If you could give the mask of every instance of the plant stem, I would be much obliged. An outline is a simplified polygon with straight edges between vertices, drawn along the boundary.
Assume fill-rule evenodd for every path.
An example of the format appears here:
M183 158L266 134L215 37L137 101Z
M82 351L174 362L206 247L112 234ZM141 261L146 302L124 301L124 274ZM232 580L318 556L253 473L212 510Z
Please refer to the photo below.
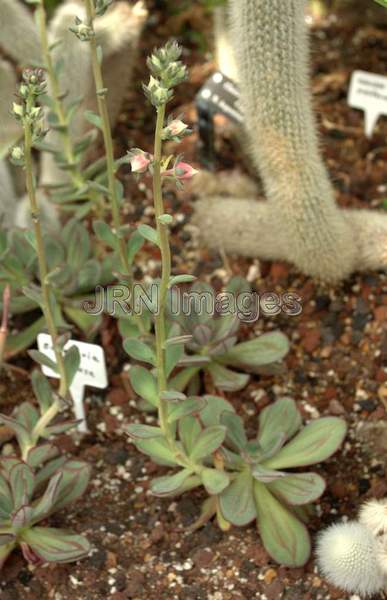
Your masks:
M46 322L48 331L51 337L53 347L60 379L59 395L64 398L68 391L68 386L63 354L58 342L58 333L53 314L51 305L50 290L47 280L48 270L46 261L44 243L40 219L39 208L36 195L33 175L31 151L32 145L32 131L30 122L24 122L24 143L26 182L27 191L30 203L30 210L35 236L42 295L42 309ZM59 410L59 403L57 403L57 413Z
M120 209L116 184L116 168L114 159L113 142L106 98L107 91L104 85L101 66L98 54L99 53L94 29L94 21L96 14L94 4L92 0L84 0L87 14L88 24L93 34L90 40L91 55L92 67L96 91L99 114L102 122L102 130L105 148L107 168L109 196L112 214L112 220L114 228L118 237L118 247L121 264L124 274L127 278L130 289L132 289L132 278L131 269L128 261L126 243L125 239L120 231L121 225Z
M40 39L44 63L50 85L52 98L54 103L54 111L58 118L59 130L63 145L63 150L67 163L72 167L69 172L73 184L78 190L86 184L78 164L69 131L68 123L62 101L62 94L60 89L59 82L54 67L50 50L47 29L47 18L44 4L44 0L40 0L37 10L37 20L39 29Z
M168 227L164 224L160 222L159 218L164 212L162 192L161 172L162 142L161 136L165 117L165 104L157 108L157 116L154 146L153 177L153 193L156 223L161 253L161 280L159 290L159 305L155 317L156 358L157 362L157 372L159 399L159 415L160 425L170 445L175 442L167 421L168 413L168 403L161 397L163 392L167 390L167 379L165 369L165 347L166 337L165 314L165 305L169 281L171 273L171 256L169 242Z
M11 296L10 286L11 285L7 284L4 289L3 294L3 311L1 324L0 331L0 374L2 369L4 358L5 348L8 331L9 308Z

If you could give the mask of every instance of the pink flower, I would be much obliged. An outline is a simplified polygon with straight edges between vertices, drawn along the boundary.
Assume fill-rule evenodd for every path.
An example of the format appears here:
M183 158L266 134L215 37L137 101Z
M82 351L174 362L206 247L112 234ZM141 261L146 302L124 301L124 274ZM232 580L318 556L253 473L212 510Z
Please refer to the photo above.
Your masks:
M187 163L180 161L175 165L173 169L170 169L164 172L163 175L168 176L172 176L181 181L190 179L199 172Z
M146 172L151 161L148 154L143 152L139 152L131 155L129 162L130 162L132 172L141 174Z
M177 120L173 120L168 126L167 129L172 136L178 136L185 132L188 128L188 126L182 121L178 119L175 119Z

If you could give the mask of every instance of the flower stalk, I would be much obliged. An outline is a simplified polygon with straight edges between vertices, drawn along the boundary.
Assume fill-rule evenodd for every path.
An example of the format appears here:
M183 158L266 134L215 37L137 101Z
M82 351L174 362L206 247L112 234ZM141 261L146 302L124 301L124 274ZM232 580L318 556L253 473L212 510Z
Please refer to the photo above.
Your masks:
M88 21L87 26L89 33L86 40L90 43L92 67L96 91L98 108L99 113L101 120L101 125L105 149L109 196L111 208L113 226L118 237L118 250L122 269L131 290L132 287L132 275L127 253L125 238L121 233L122 226L120 212L120 204L117 191L116 168L114 159L113 142L108 110L107 103L107 90L104 86L101 64L101 48L97 46L97 42L94 29L94 21L96 17L96 9L93 0L84 0L87 18Z
M48 271L38 202L36 192L32 162L32 145L43 133L41 121L42 115L41 109L36 106L36 98L45 91L45 83L42 70L36 70L26 69L23 74L24 81L20 88L20 96L23 104L14 104L14 114L21 122L24 132L24 165L26 177L26 187L30 205L30 211L34 234L36 251L37 255L42 297L42 309L46 322L47 328L52 340L53 349L55 354L57 370L60 377L59 396L65 398L69 388L65 366L64 358L54 317L51 292L48 277ZM55 414L60 410L60 402L55 401Z

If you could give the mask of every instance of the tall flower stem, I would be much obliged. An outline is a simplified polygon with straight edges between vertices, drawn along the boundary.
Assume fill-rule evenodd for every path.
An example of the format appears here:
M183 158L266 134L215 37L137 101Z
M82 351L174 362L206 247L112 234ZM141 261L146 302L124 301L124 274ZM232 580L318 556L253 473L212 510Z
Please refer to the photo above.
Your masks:
M155 135L154 148L153 175L153 192L156 223L160 247L162 268L159 292L159 305L155 317L156 356L159 399L159 417L161 427L170 445L174 440L167 420L168 414L168 409L167 402L163 400L162 395L167 389L167 379L165 369L165 349L166 335L165 308L169 281L171 274L171 255L169 241L168 226L160 221L159 217L164 214L164 208L162 192L161 169L162 147L162 132L164 124L165 114L165 104L158 107Z
M131 270L128 259L126 242L120 231L122 225L120 214L120 205L117 192L116 169L114 158L112 135L107 104L107 90L104 86L100 58L94 28L94 20L96 16L95 6L92 0L84 0L88 22L92 35L89 42L91 50L92 67L96 91L99 114L101 119L103 136L105 148L107 168L109 196L111 206L113 226L118 237L118 247L121 264L121 267L128 282L130 289L132 288L132 277Z
M78 189L84 186L86 182L83 177L76 156L71 138L69 132L68 123L62 99L62 95L57 75L56 74L52 59L48 37L47 28L47 17L44 4L44 0L39 0L37 8L37 20L44 64L47 73L47 77L50 84L52 100L54 105L53 108L58 120L59 130L62 141L64 154L67 162L71 167L69 174L73 185Z
M50 289L47 279L48 271L45 253L44 243L40 219L39 207L36 195L33 173L31 152L32 148L32 125L28 120L23 124L24 130L24 146L26 181L26 186L30 204L30 211L35 235L37 255L42 294L42 309L51 338L56 360L57 367L60 378L59 396L65 397L68 391L68 385L63 354L58 341L58 332L53 314L50 293ZM56 412L58 412L60 407L58 402L56 402Z
M10 303L11 296L11 292L9 284L7 284L4 289L3 294L3 311L0 328L0 375L2 369L4 358L5 348L8 332L9 307Z

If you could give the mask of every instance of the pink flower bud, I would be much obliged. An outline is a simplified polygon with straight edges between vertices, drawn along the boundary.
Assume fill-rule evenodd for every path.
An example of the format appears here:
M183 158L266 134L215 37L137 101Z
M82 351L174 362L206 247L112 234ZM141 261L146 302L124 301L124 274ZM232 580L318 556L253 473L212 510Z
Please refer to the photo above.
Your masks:
M136 154L133 154L130 159L130 163L132 172L141 174L146 172L151 161L149 157L146 153L140 153Z
M168 176L172 176L181 181L190 179L199 172L187 163L180 161L175 166L175 167L164 172L163 175Z
M167 129L169 130L170 135L174 136L178 136L185 132L186 131L188 127L183 121L179 120L174 120L168 125Z

